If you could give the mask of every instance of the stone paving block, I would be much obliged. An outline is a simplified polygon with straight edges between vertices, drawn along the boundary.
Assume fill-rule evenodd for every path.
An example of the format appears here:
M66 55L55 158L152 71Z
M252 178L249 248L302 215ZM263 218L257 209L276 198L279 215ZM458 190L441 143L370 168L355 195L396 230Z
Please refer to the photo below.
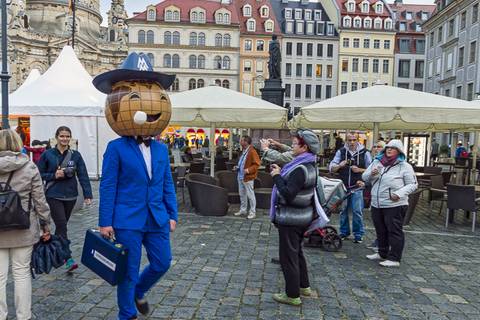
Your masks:
M456 295L445 294L446 298L450 301L457 304L468 304L468 300L467 302L463 297Z

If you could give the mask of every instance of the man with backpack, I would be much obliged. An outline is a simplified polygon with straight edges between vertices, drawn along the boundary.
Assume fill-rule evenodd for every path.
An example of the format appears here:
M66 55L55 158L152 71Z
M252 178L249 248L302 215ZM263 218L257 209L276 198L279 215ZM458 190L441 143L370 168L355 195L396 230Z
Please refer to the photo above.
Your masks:
M347 134L347 142L344 147L340 148L336 153L334 158L329 167L330 171L334 173L338 173L340 178L343 182L348 191L364 184L362 183L362 174L372 161L371 155L365 147L358 141L358 137L353 134ZM340 237L345 240L350 234L350 227L348 213L352 209L352 230L354 237L354 243L362 243L364 233L363 214L364 202L362 189L352 193L348 199L347 205L340 215Z

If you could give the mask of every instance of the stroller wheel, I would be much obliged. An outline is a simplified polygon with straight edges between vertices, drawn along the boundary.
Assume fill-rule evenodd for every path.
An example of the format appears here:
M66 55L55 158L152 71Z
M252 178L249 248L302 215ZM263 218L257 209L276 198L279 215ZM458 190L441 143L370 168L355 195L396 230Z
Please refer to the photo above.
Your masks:
M325 228L324 226L325 233L328 234L338 234L337 230L335 230L337 229L331 226L326 226Z
M328 233L323 237L322 241L322 245L325 250L331 252L336 252L342 248L342 241L340 237L336 234L332 233Z

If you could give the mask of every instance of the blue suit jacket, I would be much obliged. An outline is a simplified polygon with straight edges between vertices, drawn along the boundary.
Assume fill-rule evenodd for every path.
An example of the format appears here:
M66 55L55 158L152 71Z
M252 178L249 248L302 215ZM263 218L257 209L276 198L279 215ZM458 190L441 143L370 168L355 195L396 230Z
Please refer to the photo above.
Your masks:
M119 229L140 230L144 227L150 210L159 227L166 227L171 219L177 221L177 204L175 191L170 169L168 151L165 145L152 141L150 148L152 163L152 179L149 178L143 156L134 138L130 137L122 137L109 142L104 156L100 188L99 227L112 226Z

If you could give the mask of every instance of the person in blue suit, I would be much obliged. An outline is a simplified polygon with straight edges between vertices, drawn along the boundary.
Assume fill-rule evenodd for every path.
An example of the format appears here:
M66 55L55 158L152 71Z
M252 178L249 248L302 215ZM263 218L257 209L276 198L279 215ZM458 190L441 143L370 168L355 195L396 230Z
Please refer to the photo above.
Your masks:
M151 137L161 133L169 121L160 122L157 126L144 126L132 117L131 127L141 128L141 135L132 136L111 124L115 119L106 117L110 125L121 137L109 143L104 155L100 191L99 221L100 233L105 237L113 237L128 250L128 262L126 278L118 284L117 296L120 320L137 319L137 311L146 316L149 312L149 306L145 297L147 292L154 286L169 269L172 257L170 242L170 233L174 231L178 220L176 196L170 169L168 150L164 144L156 141ZM124 81L146 81L149 88L151 82L161 86L163 92L151 91L148 95L164 94L163 90L169 87L174 78L165 74L154 72L147 57L142 54L131 53L120 68L97 76L92 82L102 92L109 94L106 109L113 100L117 105L123 101L109 98L115 93L115 82ZM138 112L148 112L147 108L142 110L142 92L121 93L126 97L133 96L140 101ZM143 246L147 253L149 264L139 273ZM156 121L147 114L146 123ZM124 85L121 90L126 90Z

